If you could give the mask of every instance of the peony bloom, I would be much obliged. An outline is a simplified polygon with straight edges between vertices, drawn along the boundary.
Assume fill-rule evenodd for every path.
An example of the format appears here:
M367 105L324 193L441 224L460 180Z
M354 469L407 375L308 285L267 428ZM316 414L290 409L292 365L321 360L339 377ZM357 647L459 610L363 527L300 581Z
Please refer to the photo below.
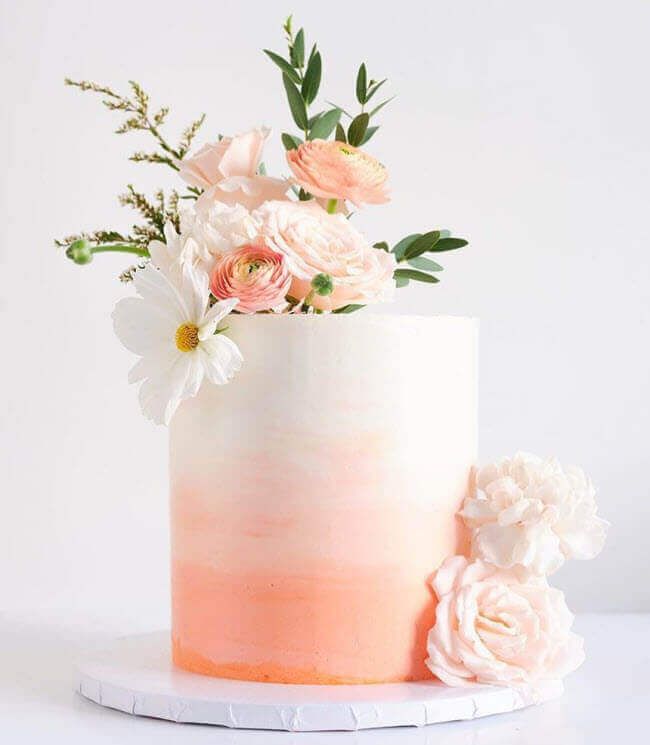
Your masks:
M215 334L218 323L229 313L238 302L235 298L216 303L212 308L208 307L209 294L207 274L188 263L171 271L162 270L150 263L135 272L134 285L140 297L123 298L117 304L112 315L116 334L128 350L141 357L129 373L129 382L142 382L139 393L142 410L146 417L159 424L168 424L181 400L197 395L204 378L215 384L226 384L241 367L242 357L236 345L223 334Z
M319 273L330 275L333 281L333 293L327 296L314 295L313 307L325 310L332 310L350 303L368 304L392 300L395 287L393 275L396 263L393 255L370 246L364 237L341 215L331 215L313 202L268 202L253 214L260 223L260 232L267 244L286 257L288 268L293 278L289 294L302 301L311 291L311 280Z
M554 459L544 460L534 455L519 453L513 457L486 466L477 472L475 495L466 499L460 514L471 531L473 555L503 568L520 565L538 574L549 574L559 568L567 558L590 559L599 554L605 540L608 523L596 515L595 491L593 485L581 469L574 467L565 469Z
M205 145L193 155L179 162L179 174L189 185L205 190L199 201L205 204L217 201L229 204L240 204L251 210L270 199L282 199L290 186L287 181L257 174L260 163L263 149L270 132L267 128L258 128L234 137L225 137L217 142Z
M259 223L243 205L227 205L220 202L213 202L184 209L181 213L181 233L185 247L183 257L197 262L210 274L217 259L239 247L253 242L259 234Z
M312 140L302 144L296 149L287 151L287 160L297 183L314 196L328 199L349 200L358 207L365 203L378 204L389 201L387 190L387 172L383 165L371 156L348 144L336 141Z
M499 570L479 560L469 564L464 556L454 556L445 560L435 575L432 585L438 599L435 625L429 633L427 645L428 657L426 664L441 681L452 686L466 685L473 682L502 685L523 684L562 677L577 668L584 660L582 639L570 631L573 617L566 605L562 591L549 587L544 578L530 578L523 582L515 570Z
M222 299L235 297L239 298L238 311L244 313L253 313L278 307L285 301L292 279L287 267L285 257L258 241L257 243L242 246L234 251L227 254L216 263L210 278L210 288L215 298Z

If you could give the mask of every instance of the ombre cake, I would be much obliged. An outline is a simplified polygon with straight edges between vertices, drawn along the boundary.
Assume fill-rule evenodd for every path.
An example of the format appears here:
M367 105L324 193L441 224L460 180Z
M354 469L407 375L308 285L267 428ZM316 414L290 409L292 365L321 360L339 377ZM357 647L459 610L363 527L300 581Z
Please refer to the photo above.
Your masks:
M229 386L203 386L196 397L183 401L170 426L171 488L173 659L178 667L205 675L256 681L314 684L371 683L419 680L432 677L425 664L428 631L434 625L436 601L429 579L446 557L466 552L466 535L456 514L466 496L477 445L477 322L469 318L372 315L366 312L352 315L230 315L227 334L236 342L246 362Z

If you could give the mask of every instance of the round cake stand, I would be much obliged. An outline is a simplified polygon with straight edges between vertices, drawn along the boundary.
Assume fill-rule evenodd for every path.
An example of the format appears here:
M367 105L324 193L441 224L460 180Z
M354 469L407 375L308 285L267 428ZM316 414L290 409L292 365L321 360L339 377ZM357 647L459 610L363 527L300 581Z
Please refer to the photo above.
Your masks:
M560 696L563 690L561 682L551 681L536 689L516 689L476 685L464 688L451 688L434 681L394 684L319 686L260 683L212 678L175 669L172 664L168 631L122 638L92 654L78 664L78 690L81 695L103 706L136 715L189 723L199 723L246 729L309 731L356 730L371 728L403 726L420 726L457 720L464 720L512 711Z

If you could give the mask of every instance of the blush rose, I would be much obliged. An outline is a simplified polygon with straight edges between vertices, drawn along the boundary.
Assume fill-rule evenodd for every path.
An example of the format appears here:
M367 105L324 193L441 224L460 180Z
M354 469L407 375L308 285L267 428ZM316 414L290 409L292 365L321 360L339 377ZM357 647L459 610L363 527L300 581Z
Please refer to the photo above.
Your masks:
M333 310L351 303L366 304L392 300L395 287L393 275L396 264L394 255L372 247L344 216L329 214L314 202L268 202L253 214L259 222L261 234L268 245L286 257L289 270L293 278L289 294L302 301L312 290L311 281L318 273L331 276L333 286L332 294L325 296L315 295L311 305L322 310Z
M265 128L257 128L233 137L224 137L217 142L206 144L191 156L179 162L179 174L189 185L205 190L199 199L200 203L207 204L216 201L228 204L240 204L249 209L253 209L270 199L282 199L290 186L287 181L258 174L263 148L270 131Z
M573 617L566 605L562 592L549 586L545 579L509 570L500 570L479 560L470 564L464 556L453 556L444 561L431 584L438 598L435 625L429 633L427 648L429 656L426 662L432 673L449 686L460 686L475 682L501 685L532 684L545 679L558 679L577 668L584 659L582 639L570 631Z

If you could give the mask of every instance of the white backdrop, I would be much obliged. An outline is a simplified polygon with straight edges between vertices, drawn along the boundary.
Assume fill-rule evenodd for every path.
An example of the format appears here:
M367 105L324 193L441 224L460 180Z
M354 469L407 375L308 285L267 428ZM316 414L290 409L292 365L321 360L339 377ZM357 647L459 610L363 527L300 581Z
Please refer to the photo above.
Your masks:
M522 448L581 464L599 485L601 511L613 524L605 552L591 564L573 563L555 576L575 610L650 610L648 515L648 430L650 229L646 214L650 171L648 95L650 5L646 2L406 2L388 4L332 1L294 4L297 19L323 49L326 97L353 106L353 80L358 63L365 58L373 76L390 76L386 91L398 94L370 148L390 169L394 197L390 206L365 209L358 222L374 240L394 240L415 230L447 226L472 241L468 250L444 257L444 281L436 287L409 287L388 312L474 315L481 318L481 455L485 459ZM128 226L129 214L116 204L115 196L128 181L147 189L174 181L164 167L128 163L125 156L145 144L134 135L113 136L118 119L89 96L63 87L63 76L85 77L123 87L131 76L141 81L157 101L172 104L172 125L180 128L201 110L209 114L204 138L265 123L278 133L290 126L279 74L259 49L282 47L281 22L292 8L285 2L70 2L1 0L2 98L1 328L3 401L1 433L0 610L56 619L70 617L106 628L143 628L166 625L168 596L166 433L143 420L125 376L132 361L113 336L109 315L114 301L128 291L114 279L126 262L121 257L99 257L89 267L75 267L52 247L52 238L83 228ZM267 161L278 171L282 149L277 139Z

